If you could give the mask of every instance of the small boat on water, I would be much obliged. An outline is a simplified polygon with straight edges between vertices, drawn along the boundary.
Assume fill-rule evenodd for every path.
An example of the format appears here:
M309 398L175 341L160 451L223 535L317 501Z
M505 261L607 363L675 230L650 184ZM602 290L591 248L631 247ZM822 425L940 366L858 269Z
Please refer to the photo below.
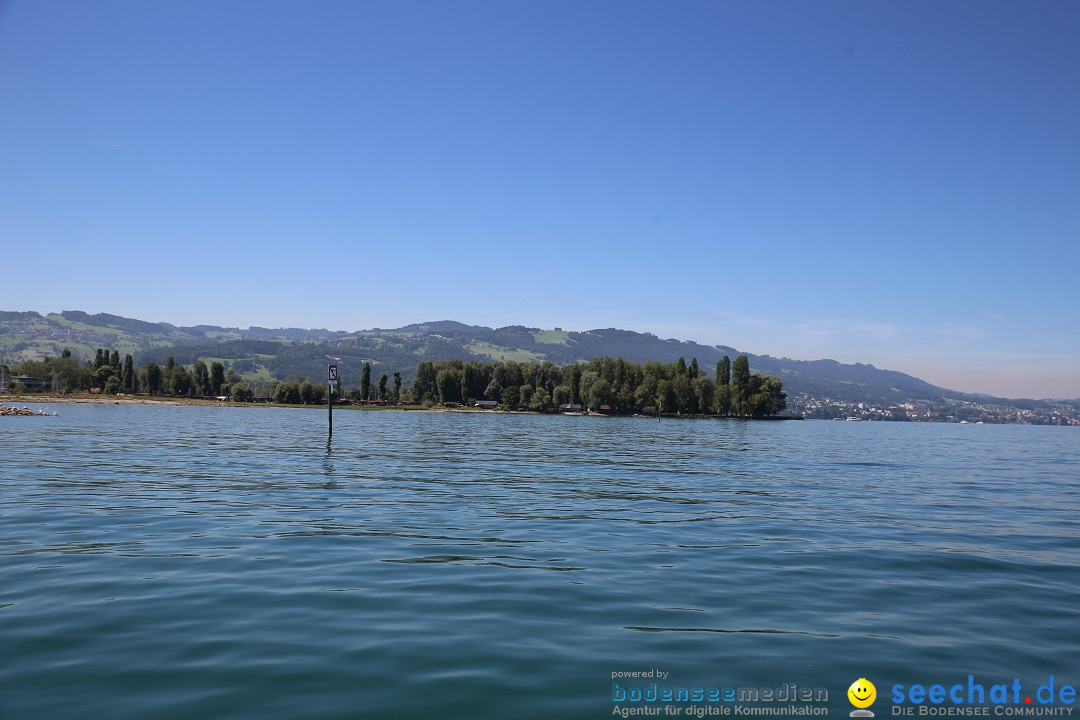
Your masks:
M860 421L863 419L862 418L854 416L850 416L845 419L848 421Z

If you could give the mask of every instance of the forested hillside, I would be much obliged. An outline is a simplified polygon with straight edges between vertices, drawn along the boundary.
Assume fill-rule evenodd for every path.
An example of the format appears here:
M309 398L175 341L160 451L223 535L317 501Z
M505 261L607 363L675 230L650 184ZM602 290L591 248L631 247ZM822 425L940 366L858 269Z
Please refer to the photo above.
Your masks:
M87 362L99 347L132 354L138 367L152 362L163 366L171 356L178 365L217 361L255 385L276 379L323 378L328 355L338 358L346 388L359 385L362 365L367 362L379 373L400 373L406 385L411 382L419 363L449 360L548 362L561 366L605 357L620 358L632 363L689 361L694 358L703 367L713 367L724 355L735 357L745 351L721 345L712 346L612 328L581 332L513 326L494 328L442 321L350 333L321 329L249 327L245 329L203 325L183 327L104 314L66 311L45 316L35 312L0 312L0 362L12 367L23 360L38 360L70 350L74 358ZM844 364L831 360L794 360L746 353L755 370L781 378L790 397L800 393L848 401L889 402L969 397L900 373L861 364Z

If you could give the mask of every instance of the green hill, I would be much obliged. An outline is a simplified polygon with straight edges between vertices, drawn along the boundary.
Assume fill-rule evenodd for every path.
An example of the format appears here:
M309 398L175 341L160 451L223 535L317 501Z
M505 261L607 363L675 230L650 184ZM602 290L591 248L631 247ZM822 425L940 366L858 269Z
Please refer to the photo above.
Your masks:
M205 325L182 327L103 314L90 315L80 310L44 315L34 312L0 312L0 363L10 364L59 354L67 347L78 359L91 359L98 347L134 354L137 366L151 361L163 363L168 355L183 364L216 359L252 381L324 376L328 355L338 357L345 386L358 385L362 363L371 362L374 374L400 372L408 384L419 362L455 359L484 360L548 361L559 365L605 357L618 357L636 363L696 358L701 367L711 372L722 356L735 357L743 352L732 347L707 345L612 328L581 332L513 326L491 328L448 321L420 323L393 329L375 329L353 333L316 329L250 327L245 329ZM753 370L782 378L789 396L805 393L814 397L857 402L889 402L963 400L975 397L941 388L909 375L862 364L845 364L830 360L803 361L747 353Z

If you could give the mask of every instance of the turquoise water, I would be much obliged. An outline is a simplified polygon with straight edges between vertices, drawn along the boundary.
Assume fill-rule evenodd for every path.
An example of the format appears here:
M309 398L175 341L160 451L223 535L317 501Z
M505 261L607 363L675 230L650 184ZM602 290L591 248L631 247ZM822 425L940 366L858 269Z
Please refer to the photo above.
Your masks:
M672 685L828 687L830 716L847 717L846 686L861 676L877 683L879 718L891 684L961 682L973 673L983 682L1080 683L1080 435L1072 428L881 423L693 421L390 412L336 412L333 444L326 443L325 413L316 410L62 405L53 418L0 418L3 455L0 489L0 718L611 718L613 672L663 669Z

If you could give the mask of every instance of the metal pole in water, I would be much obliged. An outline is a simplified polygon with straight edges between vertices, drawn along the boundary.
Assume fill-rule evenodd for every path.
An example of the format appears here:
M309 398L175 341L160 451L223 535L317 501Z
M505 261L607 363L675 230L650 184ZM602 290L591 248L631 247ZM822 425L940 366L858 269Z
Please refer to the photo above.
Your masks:
M334 388L338 381L338 368L337 364L328 364L328 439L332 437L333 427L332 411L333 403ZM337 359L330 356L326 356L330 359L338 360Z
M332 437L333 425L332 413L334 389L339 382L338 363L341 359L326 354L327 359L335 362L328 365L328 373L327 377L328 383L328 440Z
M658 405L657 414L658 422L659 424L661 418L662 412L662 400L658 401Z

